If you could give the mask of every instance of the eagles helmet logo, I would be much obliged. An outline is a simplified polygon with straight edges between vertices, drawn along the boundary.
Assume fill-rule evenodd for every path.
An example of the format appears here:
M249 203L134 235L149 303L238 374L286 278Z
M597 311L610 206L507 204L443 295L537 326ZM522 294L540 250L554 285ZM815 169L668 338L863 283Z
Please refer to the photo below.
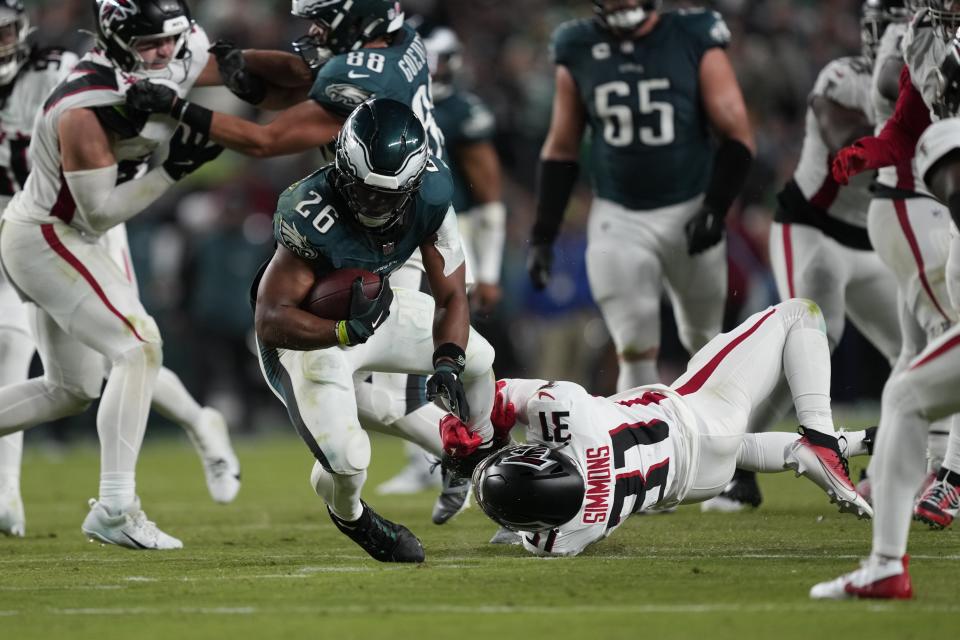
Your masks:
M373 94L355 85L347 84L332 84L325 88L326 95L333 101L339 103L350 106L357 106L369 98Z
M560 464L555 460L550 458L550 449L544 446L529 446L527 447L517 448L516 453L502 459L499 464L504 465L515 465L529 467L539 471L543 471L555 465Z
M317 250L311 245L304 235L299 232L294 225L281 218L278 218L279 234L281 240L284 246L300 257L307 260L312 260L317 258L319 254Z

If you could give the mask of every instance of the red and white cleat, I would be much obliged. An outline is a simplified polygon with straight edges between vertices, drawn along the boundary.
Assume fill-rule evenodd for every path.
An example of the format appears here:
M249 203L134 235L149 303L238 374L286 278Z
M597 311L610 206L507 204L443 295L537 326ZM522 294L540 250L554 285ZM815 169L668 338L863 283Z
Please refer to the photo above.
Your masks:
M943 529L950 526L960 509L960 490L945 479L940 479L929 485L921 496L914 510L914 517L935 529Z
M859 518L872 518L873 512L870 505L857 491L850 478L846 460L840 453L836 438L814 430L800 427L800 433L802 437L789 446L785 457L786 467L792 469L799 475L804 475L825 491L832 502L837 504L841 512L854 514Z
M883 559L873 556L861 562L861 568L831 581L817 584L810 589L811 599L849 599L853 598L874 599L912 599L912 585L908 570L909 556L905 555L902 559Z

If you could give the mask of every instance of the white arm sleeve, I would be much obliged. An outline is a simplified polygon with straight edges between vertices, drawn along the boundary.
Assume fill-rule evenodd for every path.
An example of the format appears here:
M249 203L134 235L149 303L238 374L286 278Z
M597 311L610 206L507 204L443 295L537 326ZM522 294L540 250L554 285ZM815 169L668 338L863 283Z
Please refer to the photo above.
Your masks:
M140 178L117 185L118 166L115 164L104 168L63 173L76 205L77 212L71 224L84 231L98 235L117 225L125 222L148 207L175 182L162 168L155 168Z
M505 227L506 219L506 210L503 202L491 202L474 207L468 214L471 224L471 232L470 243L475 257L476 277L477 282L487 284L498 284L500 280L503 251L506 233Z
M437 238L434 245L444 260L443 275L448 278L465 260L457 218L452 205L448 210L440 227L437 231Z

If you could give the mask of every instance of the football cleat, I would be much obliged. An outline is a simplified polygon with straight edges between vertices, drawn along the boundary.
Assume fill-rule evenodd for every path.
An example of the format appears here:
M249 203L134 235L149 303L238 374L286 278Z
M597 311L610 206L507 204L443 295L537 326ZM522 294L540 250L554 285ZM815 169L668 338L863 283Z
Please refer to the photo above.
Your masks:
M738 512L747 508L757 508L762 502L762 496L756 480L755 472L736 469L732 478L721 493L714 497L701 503L701 512Z
M850 478L846 460L839 452L836 438L814 430L800 427L801 437L787 447L785 458L786 467L795 471L797 475L804 475L824 490L832 502L837 504L841 512L851 513L860 518L871 518L873 514L872 507L857 492Z
M0 534L17 537L24 537L25 533L25 517L23 504L20 492L18 487L0 487Z
M396 475L376 487L375 492L380 495L406 495L415 494L438 486L440 478L438 474L430 473L431 464L427 458L422 455L417 455L412 457L406 466Z
M114 515L101 503L94 499L89 500L90 511L83 522L81 529L91 540L138 550L155 550L178 549L184 547L181 541L161 531L154 522L148 520L145 513L140 509L140 502L138 498L119 514Z
M909 556L905 556L901 559L882 559L872 556L861 562L861 568L831 581L820 583L812 587L809 594L812 599L848 599L853 598L876 599L912 599L912 585L908 570Z
M328 513L338 529L361 547L373 558L381 562L414 563L423 562L425 557L423 548L418 538L408 529L402 525L390 521L380 516L361 500L363 510L359 519L355 521L346 521L339 518L328 508Z
M448 521L467 507L470 487L470 478L460 476L441 467L442 489L434 504L432 515L433 524L442 525Z
M208 490L213 500L218 503L225 504L232 502L240 489L241 475L239 462L230 442L229 431L223 415L213 408L206 407L201 410L201 413L196 430L186 431L202 460Z
M519 533L515 532L504 527L500 527L490 540L488 544L501 545L518 545L522 544L522 539Z
M960 509L960 490L945 479L940 479L930 484L921 497L914 511L914 518L927 524L934 529L943 529L950 526Z

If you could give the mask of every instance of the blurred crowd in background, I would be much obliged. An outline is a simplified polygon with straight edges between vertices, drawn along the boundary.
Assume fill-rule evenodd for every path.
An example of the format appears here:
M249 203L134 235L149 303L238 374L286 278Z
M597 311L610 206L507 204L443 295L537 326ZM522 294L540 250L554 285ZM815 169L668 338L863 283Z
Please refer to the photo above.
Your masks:
M571 205L558 246L556 272L546 293L534 293L525 270L526 245L534 211L533 191L538 154L549 125L554 73L547 46L553 29L566 19L591 15L589 0L402 0L405 12L454 28L465 45L462 83L482 98L495 112L498 125L495 143L503 166L509 222L503 274L504 299L494 314L474 320L477 327L497 348L497 376L560 378L579 382L595 393L612 393L616 383L616 361L609 338L589 293L584 262L585 220L590 194L585 178ZM144 303L157 320L164 338L164 363L179 374L200 402L221 408L236 432L252 432L287 425L281 406L268 392L253 352L249 286L257 267L273 250L271 219L278 193L323 162L319 153L269 160L250 159L229 151L129 223L131 246ZM728 220L729 290L727 328L778 298L767 258L768 230L778 190L792 173L800 151L807 94L820 68L834 57L859 53L859 0L721 0L711 3L667 2L665 6L708 6L723 14L734 36L729 50L755 127L758 153L747 188ZM289 43L307 31L308 23L290 16L290 0L190 0L194 17L212 37L232 40L243 47L293 50ZM848 332L834 358L833 394L838 403L877 399L887 371L885 361L848 325ZM83 52L91 45L91 0L38 0L29 3L39 42ZM668 313L664 317L661 375L667 383L681 372L687 360ZM273 118L244 105L225 90L204 89L194 97L199 103L252 118ZM55 428L53 433L74 433L78 422L93 426L93 411Z

